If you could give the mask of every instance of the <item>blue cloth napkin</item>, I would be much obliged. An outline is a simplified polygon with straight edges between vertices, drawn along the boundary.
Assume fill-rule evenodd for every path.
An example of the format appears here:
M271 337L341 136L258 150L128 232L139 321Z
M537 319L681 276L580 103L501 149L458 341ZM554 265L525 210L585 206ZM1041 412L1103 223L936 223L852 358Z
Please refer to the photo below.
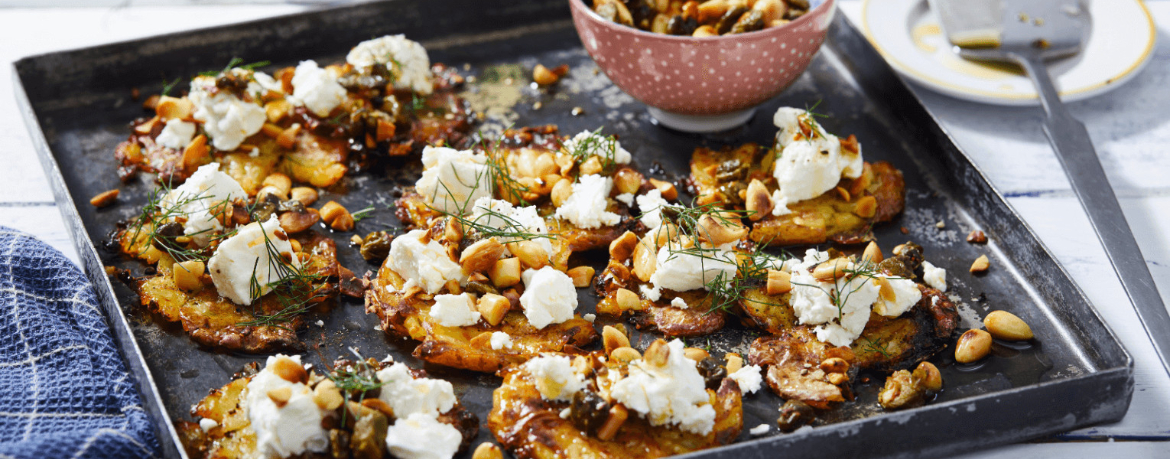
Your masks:
M152 426L112 337L91 285L79 268L55 249L29 235L0 226L0 458L124 458L157 456L159 448Z

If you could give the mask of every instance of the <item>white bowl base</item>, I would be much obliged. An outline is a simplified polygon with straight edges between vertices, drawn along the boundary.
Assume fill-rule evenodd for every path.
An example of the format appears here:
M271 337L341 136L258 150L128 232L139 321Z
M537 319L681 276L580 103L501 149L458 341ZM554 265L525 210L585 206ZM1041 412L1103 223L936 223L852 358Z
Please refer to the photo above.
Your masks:
M717 115L689 115L665 111L654 107L646 107L649 114L663 126L680 131L694 133L708 133L725 131L742 125L752 118L757 109L753 108Z

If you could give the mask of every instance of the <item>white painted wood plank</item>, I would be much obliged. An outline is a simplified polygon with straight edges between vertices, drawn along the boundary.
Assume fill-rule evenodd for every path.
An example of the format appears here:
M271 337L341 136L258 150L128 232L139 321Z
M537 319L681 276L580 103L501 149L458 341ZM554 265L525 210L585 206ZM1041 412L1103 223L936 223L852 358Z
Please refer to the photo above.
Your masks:
M20 207L0 206L0 226L4 226L33 235L60 251L76 264L80 263L78 253L71 240L60 213L55 205Z

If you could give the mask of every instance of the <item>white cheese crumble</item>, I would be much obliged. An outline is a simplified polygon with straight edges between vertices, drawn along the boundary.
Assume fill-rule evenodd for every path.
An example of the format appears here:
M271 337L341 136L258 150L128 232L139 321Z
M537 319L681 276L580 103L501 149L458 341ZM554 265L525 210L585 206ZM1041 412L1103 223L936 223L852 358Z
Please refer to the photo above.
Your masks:
M575 393L585 388L585 383L582 376L573 371L570 357L561 355L541 355L526 362L523 366L531 377L541 397L547 400L570 401Z
M761 424L749 430L750 435L758 436L763 435L769 432L770 426L766 424Z
M898 317L916 304L921 299L922 295L917 283L909 279L890 277L884 276L890 285L894 294L894 301L888 301L880 296L873 305L873 312L886 317Z
M215 148L221 151L233 151L248 137L258 132L267 120L266 111L256 103L243 101L228 91L218 91L212 94L211 90L215 88L215 77L197 77L191 81L188 98L195 106L193 117L197 120L203 122L203 128Z
M613 198L618 201L623 203L628 206L633 206L635 201L635 195L632 193L621 193Z
M430 94L433 90L433 77L429 57L424 47L419 43L406 39L403 34L386 36L361 42L348 53L346 60L355 67L366 70L376 64L384 64L396 78L393 86L398 89L408 89L420 94Z
M441 414L450 410L456 402L452 384L446 380L426 378L415 378L411 375L409 367L401 363L396 363L379 371L375 374L383 384L380 388L379 399L387 403L393 410L396 416L400 419L409 415L420 415L435 419Z
M658 302L662 289L668 289L677 292L683 292L702 288L706 289L708 283L722 275L724 279L729 280L736 274L737 266L734 262L735 258L734 252L723 248L715 248L716 252L705 252L701 254L693 251L685 251L673 242L659 249L656 259L656 269L649 279L654 288L643 291L645 298Z
M583 315L583 319L591 323L595 322L596 318L596 314L588 313Z
M219 171L219 163L211 163L200 167L180 186L172 190L164 197L162 205L169 213L186 218L184 224L184 233L192 238L195 243L201 247L207 246L213 233L225 228L215 216L226 212L227 203L238 198L247 199L248 195L236 180L227 174Z
M487 156L466 150L456 150L451 148L426 146L423 150L422 161L424 168L423 174L416 184L416 189L428 202L441 211L449 213L466 213L469 205L481 198L491 196L493 186Z
M676 425L682 430L703 435L710 433L714 426L715 411L710 402L710 398L705 388L705 381L698 371L695 362L684 355L684 346L681 340L676 339L668 343L669 353L666 364L660 367L640 359L629 362L629 375L613 384L610 395L629 409L643 415L653 426Z
M329 445L328 432L321 427L323 419L331 414L320 409L314 401L312 390L306 384L289 382L274 373L270 368L279 358L289 358L300 364L300 356L268 356L265 369L254 375L247 385L244 394L243 407L256 437L256 452L259 457L286 457L307 452L325 453ZM280 407L267 395L271 390L289 388L292 394L287 403Z
M422 239L427 233L423 230L415 230L393 239L388 257L389 268L406 280L405 288L415 284L432 294L441 290L449 280L459 280L461 284L465 284L466 278L460 265L451 259L445 247L432 239L423 244Z
M817 124L813 116L804 110L788 107L780 107L774 116L774 123L780 130L777 134L779 149L778 157L774 163L773 175L779 186L779 197L784 205L776 207L785 209L787 204L814 198L836 187L842 177L853 178L860 177L864 166L861 153L853 154L842 149L838 138L827 132ZM799 125L802 119L813 129L812 139L805 137Z
M266 73L259 71L255 71L252 76L253 82L250 82L249 89L255 96L262 96L261 91L273 91L283 93L283 87L282 83ZM251 83L255 83L256 87L251 87Z
M421 414L415 413L404 418L400 417L395 423L388 428L385 441L388 449L392 456L401 459L451 459L458 450L462 440L462 435L455 427Z
M323 118L346 100L347 92L337 81L339 75L331 68L320 68L316 62L311 60L301 61L297 68L291 81L294 91L287 99L292 104L305 107L315 115Z
M474 302L466 292L456 295L437 295L433 298L435 302L428 313L432 318L436 319L439 325L450 327L472 326L479 322L481 314L475 310Z
M781 216L791 214L792 210L787 207L788 203L788 198L781 193L779 189L773 192L772 197L771 196L774 206L772 212L772 216Z
M539 270L528 269L521 274L526 288L519 300L524 312L525 316L531 325L538 329L542 329L551 324L558 324L573 318L574 312L578 304L577 293L571 278L566 274L549 266L545 266Z
M598 156L604 165L611 161L616 164L627 164L632 160L632 155L620 145L616 139L602 135L598 132L583 131L572 138L563 143L564 150L579 158L583 158L589 155Z
M924 273L923 279L926 284L934 288L945 292L947 289L946 274L946 270L936 266L925 260L922 265Z
M181 150L188 146L191 142L195 134L197 125L194 123L175 118L168 120L164 127L155 140L156 143L164 147L176 150Z
M758 365L752 365L748 366L744 366L727 377L735 381L743 394L755 393L761 389L763 380L761 374L761 367Z
M680 297L676 297L670 301L670 305L677 308L682 309L688 309L688 305L685 300Z
M659 190L655 189L649 191L645 194L636 197L636 201L641 215L640 220L643 225L650 229L654 229L658 227L662 224L661 213L662 208L668 206L669 202L663 199Z
M621 217L614 213L606 211L608 204L608 199L613 187L613 179L595 174L581 176L578 182L571 184L571 195L555 210L558 218L566 219L578 227L588 229L614 225L621 221Z
M218 422L212 419L206 418L201 418L199 422L199 426L203 432L206 432L220 425Z
M815 330L818 339L823 342L828 342L836 346L847 346L860 335L869 318L871 307L878 297L879 287L868 277L858 276L845 281L821 282L803 269L793 270L791 281L793 288L790 301L794 311L801 324L818 325ZM835 303L833 298L840 298L840 304ZM854 268L851 262L849 269Z
M287 236L283 231L274 213L265 223L254 222L238 229L235 235L222 241L208 263L207 268L219 294L237 304L246 306L271 291L273 285L292 274L291 269L283 263L290 263L294 267L299 267L300 263ZM273 259L273 254L283 257L287 255L287 262ZM254 286L259 286L258 291L254 291Z
M490 337L490 345L493 350L498 350L506 348L511 350L513 347L513 342L511 336L506 333L501 331L494 331Z
M477 224L510 232L521 232L536 235L548 235L548 227L546 221L539 215L536 206L515 207L509 202L488 197L481 197L474 202L469 220ZM554 253L550 237L534 237L530 239L543 248L549 257ZM499 238L499 242L506 244L524 239L525 238Z

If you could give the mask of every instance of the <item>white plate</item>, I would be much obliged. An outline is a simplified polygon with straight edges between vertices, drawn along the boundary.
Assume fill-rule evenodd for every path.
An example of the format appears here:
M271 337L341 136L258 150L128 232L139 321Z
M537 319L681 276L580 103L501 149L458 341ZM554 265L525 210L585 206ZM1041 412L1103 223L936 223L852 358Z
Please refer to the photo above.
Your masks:
M945 94L967 100L1002 105L1038 105L1037 94L1030 80L1015 66L983 63L962 59L952 52L950 44L941 33L937 16L930 9L926 0L864 0L861 10L861 26L866 36L895 70L913 81ZM1142 0L1095 0L1090 3L1092 31L1084 50L1077 56L1050 62L1049 68L1065 102L1076 101L1104 93L1124 83L1137 74L1152 55L1156 36L1155 24Z

